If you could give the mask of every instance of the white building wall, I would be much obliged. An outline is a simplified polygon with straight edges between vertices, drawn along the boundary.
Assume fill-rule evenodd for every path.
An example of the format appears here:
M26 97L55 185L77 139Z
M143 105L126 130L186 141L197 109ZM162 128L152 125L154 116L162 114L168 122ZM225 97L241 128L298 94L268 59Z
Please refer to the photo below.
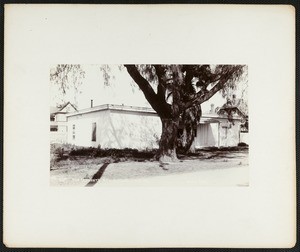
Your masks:
M68 143L79 146L88 147L88 146L106 148L115 148L119 149L126 148L136 148L138 149L155 148L159 147L157 141L160 137L161 133L161 122L158 116L153 114L129 111L104 110L83 114L68 116ZM96 123L96 141L92 142L92 127L93 123ZM73 139L73 132L75 132L75 139ZM75 125L75 131L73 131L73 125Z
M111 119L111 131L110 135L112 136L114 140L110 145L114 148L135 148L139 149L154 148L158 148L158 141L161 135L162 127L160 118L155 114L146 113L140 112L123 111L121 112L112 110L110 115Z
M66 122L67 121L66 114L58 113L55 115L55 121L60 122Z
M50 143L67 143L67 137L66 133L62 133L53 131L51 132L50 133Z
M240 135L240 142L242 142L248 144L249 144L248 135L250 133L246 132L241 132Z
M63 118L61 114L58 118L56 114L55 120L56 119L55 121L50 121L50 128L53 127L57 127L57 131L51 131L50 129L50 142L53 143L66 143L67 141L67 128L68 130L65 114ZM59 119L60 121L57 120ZM62 120L63 119L65 120Z
M218 122L208 123L210 122L202 123L198 124L197 129L197 135L194 141L193 146L194 148L213 147L224 147L237 146L240 141L240 124L241 124L239 120L234 120L234 124L228 122L228 120L224 118L224 119L219 118Z
M102 148L106 146L102 146L102 142L106 142L109 137L108 133L109 119L109 110L104 110L102 111L98 111L90 113L80 114L68 116L68 143L73 144L78 146L89 147L98 147L100 144ZM96 141L92 141L92 131L93 123L96 123ZM73 129L73 125L76 127ZM74 134L75 138L72 138Z
M219 124L217 123L202 123L197 125L197 135L195 139L195 148L212 147L218 147L218 137L219 133L218 132Z
M219 128L220 134L220 138L219 143L220 141L220 147L224 147L237 146L240 141L240 126L241 122L238 120L234 120L234 124L228 122L228 120L224 119L223 120L220 124L220 130Z
M152 113L121 110L103 110L87 113L68 116L68 122L67 139L68 143L79 146L88 147L114 148L121 149L126 148L147 149L158 148L158 144L161 134L161 123L160 119L157 115ZM234 120L234 124L228 123L228 119L217 118L212 122L203 122L197 126L197 135L193 144L193 148L232 146L237 146L240 141L240 120ZM92 141L92 131L93 123L96 123L96 141ZM75 139L73 139L73 133L75 133ZM75 130L72 129L75 124Z

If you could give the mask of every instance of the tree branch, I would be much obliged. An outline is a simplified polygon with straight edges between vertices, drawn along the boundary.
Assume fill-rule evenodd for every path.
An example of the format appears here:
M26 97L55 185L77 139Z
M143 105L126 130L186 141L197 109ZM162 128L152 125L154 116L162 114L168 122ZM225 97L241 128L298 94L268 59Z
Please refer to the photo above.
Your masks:
M193 78L193 73L189 70L187 66L186 67L185 83L184 90L184 92L190 93L194 93L195 92L192 86L191 82Z
M157 112L160 117L167 118L171 116L171 112L170 109L165 102L166 101L161 101L157 95L154 91L150 84L139 72L135 65L124 65L126 68L129 74L135 82L140 88L144 94L145 97L154 110Z
M186 109L193 106L197 104L201 104L209 99L226 85L226 84L230 79L234 73L235 71L235 69L226 69L221 76L220 79L219 78L216 77L215 82L217 79L219 79L219 80L218 83L213 86L209 91L204 93L200 92L193 98L187 102L186 102L184 107Z
M158 77L158 84L157 91L157 95L160 100L165 102L165 90L166 92L165 84L162 79L162 77L163 71L159 65L153 65L155 69L157 77Z
M206 101L208 100L215 94L224 87L224 84L228 81L226 80L220 80L215 86L209 90L209 92L204 93L200 92L195 95L195 97L190 100L186 102L184 108L187 109L197 104L201 104Z

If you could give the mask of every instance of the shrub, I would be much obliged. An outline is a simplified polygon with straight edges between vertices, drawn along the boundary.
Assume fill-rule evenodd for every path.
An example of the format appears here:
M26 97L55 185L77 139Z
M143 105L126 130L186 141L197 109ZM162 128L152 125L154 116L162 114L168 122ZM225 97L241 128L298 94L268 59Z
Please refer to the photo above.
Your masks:
M153 158L154 156L156 151L154 150L150 150L140 151L136 149L124 148L126 149L113 149L115 148L108 149L94 148L90 147L88 148L80 148L71 150L69 154L71 156L82 156L103 157L124 158L146 158L144 159Z
M94 150L94 148L90 147L88 148L82 148L72 149L69 154L71 156L91 156Z

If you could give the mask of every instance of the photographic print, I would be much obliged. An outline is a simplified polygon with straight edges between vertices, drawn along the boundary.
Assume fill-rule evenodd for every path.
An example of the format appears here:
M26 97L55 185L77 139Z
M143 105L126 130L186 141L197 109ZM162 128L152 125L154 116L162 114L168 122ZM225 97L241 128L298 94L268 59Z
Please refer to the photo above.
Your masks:
M172 4L118 5L68 4L61 5L9 4L5 6L4 55L4 102L3 241L6 247L91 248L286 248L294 246L296 237L295 92L295 8L287 5L228 5Z
M248 168L249 145L248 140L249 129L248 114L248 65L199 64L195 65L164 64L114 65L105 64L99 65L59 64L50 68L50 147L50 183L54 186L93 186L125 184L130 185L142 185L169 184L178 185L249 186Z

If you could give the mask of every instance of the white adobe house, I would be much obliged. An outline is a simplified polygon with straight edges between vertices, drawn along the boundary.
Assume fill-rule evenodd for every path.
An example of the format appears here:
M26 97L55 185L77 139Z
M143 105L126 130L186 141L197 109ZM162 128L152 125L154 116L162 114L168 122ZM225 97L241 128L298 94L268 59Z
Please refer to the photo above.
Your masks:
M126 148L147 149L158 148L158 144L161 134L161 123L160 119L154 110L150 108L118 105L105 104L78 111L73 112L66 114L68 130L67 133L67 142L78 146L89 147L114 148L121 149ZM200 122L197 127L195 139L192 148L231 146L237 146L240 141L240 126L243 119L237 115L233 115L229 123L227 116L221 116L212 111L202 115Z
M149 108L106 104L82 110L67 115L68 121L68 143L80 146L88 146L106 148L116 148L120 149L125 148L134 148L139 149L154 148L158 146L157 143L161 133L161 122L155 111Z
M76 107L69 102L59 107L50 107L50 143L66 143L67 141L67 132L68 128L67 123L67 116L66 118L67 113L73 112L77 111Z

